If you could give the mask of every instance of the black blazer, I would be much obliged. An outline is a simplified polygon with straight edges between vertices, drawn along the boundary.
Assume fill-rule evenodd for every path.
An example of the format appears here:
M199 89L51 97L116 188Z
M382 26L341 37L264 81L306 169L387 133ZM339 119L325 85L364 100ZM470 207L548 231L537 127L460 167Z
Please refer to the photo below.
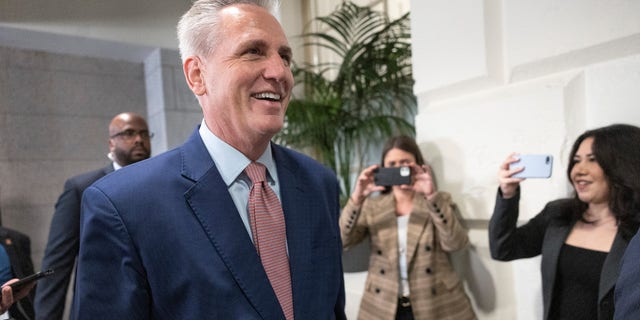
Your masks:
M499 189L495 207L489 226L489 242L492 258L502 261L509 261L517 259L533 257L542 254L541 268L543 297L544 319L549 319L549 311L553 295L557 265L560 250L575 223L567 221L564 217L570 206L571 199L562 199L549 202L542 211L523 226L516 227L519 211L518 202L519 204L520 193L518 188L517 194L509 199L504 199ZM614 311L613 292L620 268L621 260L628 243L618 231L602 268L598 293L598 319L612 319Z
M33 263L31 257L30 240L28 236L17 231L0 226L0 243L6 251L10 261L14 277L21 278L34 273ZM13 304L9 311L11 316L17 320L21 320L34 319L34 311L33 302L34 294L32 290L29 295Z
M64 185L64 189L55 206L55 212L51 222L48 240L42 263L42 270L51 269L55 270L54 274L38 281L35 297L35 307L37 319L48 320L61 320L63 316L67 291L79 248L79 237L80 207L82 195L85 189L97 180L114 171L113 163L103 168L75 176L67 180Z

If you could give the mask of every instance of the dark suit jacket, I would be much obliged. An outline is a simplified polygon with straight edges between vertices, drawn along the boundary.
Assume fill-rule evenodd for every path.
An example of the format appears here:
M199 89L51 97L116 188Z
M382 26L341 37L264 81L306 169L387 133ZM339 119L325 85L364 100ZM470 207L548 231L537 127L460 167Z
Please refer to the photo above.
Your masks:
M622 265L619 278L616 285L615 294L615 320L640 319L640 232L638 232L631 240L622 260Z
M518 206L520 195L519 191L513 198L507 199L502 198L501 192L498 190L494 212L490 221L489 232L489 241L491 254L494 259L505 261L536 256L542 253L541 270L543 297L544 319L549 319L549 314L554 286L559 253L575 222L567 223L563 217L569 209L569 199L564 199L553 201L547 204L543 210L526 224L516 228L519 211ZM621 235L619 230L603 265L600 280L598 294L598 319L611 319L614 313L613 296L614 287L619 274L620 262L628 243Z
M30 240L28 236L17 231L6 228L0 226L0 243L6 251L10 261L14 277L21 278L34 273L34 269L31 257ZM33 290L29 295L18 301L9 310L11 316L17 320L34 319L33 296Z
M226 186L196 130L184 145L148 160L128 166L101 179L85 191L82 207L81 237L73 315L77 319L285 319L282 311L253 245ZM332 172L310 158L273 144L273 155L277 166L283 210L285 215L295 317L299 319L344 319L344 289L341 259L341 244L338 227L339 205L339 191L336 177Z
M64 189L55 206L55 212L51 222L49 236L42 264L42 270L55 269L54 274L39 281L36 290L35 306L37 319L46 320L61 320L63 316L67 291L78 253L79 237L80 207L82 194L87 187L107 174L114 171L113 164L110 164L106 167L70 178L64 183Z

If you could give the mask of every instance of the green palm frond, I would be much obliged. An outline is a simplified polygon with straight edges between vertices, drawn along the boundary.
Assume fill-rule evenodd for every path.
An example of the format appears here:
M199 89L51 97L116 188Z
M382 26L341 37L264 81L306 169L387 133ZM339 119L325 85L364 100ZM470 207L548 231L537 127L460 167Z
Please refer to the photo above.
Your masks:
M351 190L350 176L353 169L360 171L362 167L362 156L371 148L392 135L400 133L413 135L415 130L411 120L415 114L416 99L413 93L409 14L389 22L384 14L345 1L330 15L314 19L323 28L316 32L305 33L305 46L330 52L338 57L338 62L324 62L316 64L306 64L293 66L294 76L297 84L303 86L303 97L293 97L289 105L285 127L276 137L276 141L309 153L334 170L341 180L343 200Z

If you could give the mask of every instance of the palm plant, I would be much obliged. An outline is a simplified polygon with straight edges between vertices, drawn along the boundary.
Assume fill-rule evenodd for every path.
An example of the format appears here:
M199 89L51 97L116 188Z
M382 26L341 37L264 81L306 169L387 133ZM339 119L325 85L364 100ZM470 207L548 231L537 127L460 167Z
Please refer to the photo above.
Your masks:
M344 1L331 15L314 19L321 27L322 32L305 33L305 46L327 49L337 57L338 62L297 65L293 67L296 83L303 86L301 97L293 97L288 107L285 129L276 137L277 141L292 147L308 151L320 161L334 170L341 181L342 199L346 200L351 189L351 171L360 172L371 147L378 147L382 141L395 133L414 134L414 127L411 120L415 114L416 100L413 91L409 18L408 13L392 22L382 13Z

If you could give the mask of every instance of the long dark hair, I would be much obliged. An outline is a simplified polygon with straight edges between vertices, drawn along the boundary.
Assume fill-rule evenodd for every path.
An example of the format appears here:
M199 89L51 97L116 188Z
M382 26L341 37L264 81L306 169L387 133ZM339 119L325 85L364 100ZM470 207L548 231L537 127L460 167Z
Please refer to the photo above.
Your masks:
M420 166L424 165L425 161L417 144L413 138L405 135L398 135L400 136L395 136L387 140L383 148L380 163L381 166L384 167L384 160L388 152L392 149L396 148L412 154L415 158L416 164ZM391 187L386 187L384 191L382 191L383 194L391 191Z
M577 138L571 150L567 172L567 177L571 183L571 171L575 164L573 158L582 142L589 137L593 138L592 152L603 171L609 185L609 206L618 223L624 238L629 239L634 235L640 223L640 128L625 124L615 124L587 131ZM589 205L581 201L575 193L573 200L573 220L583 219L583 214Z

